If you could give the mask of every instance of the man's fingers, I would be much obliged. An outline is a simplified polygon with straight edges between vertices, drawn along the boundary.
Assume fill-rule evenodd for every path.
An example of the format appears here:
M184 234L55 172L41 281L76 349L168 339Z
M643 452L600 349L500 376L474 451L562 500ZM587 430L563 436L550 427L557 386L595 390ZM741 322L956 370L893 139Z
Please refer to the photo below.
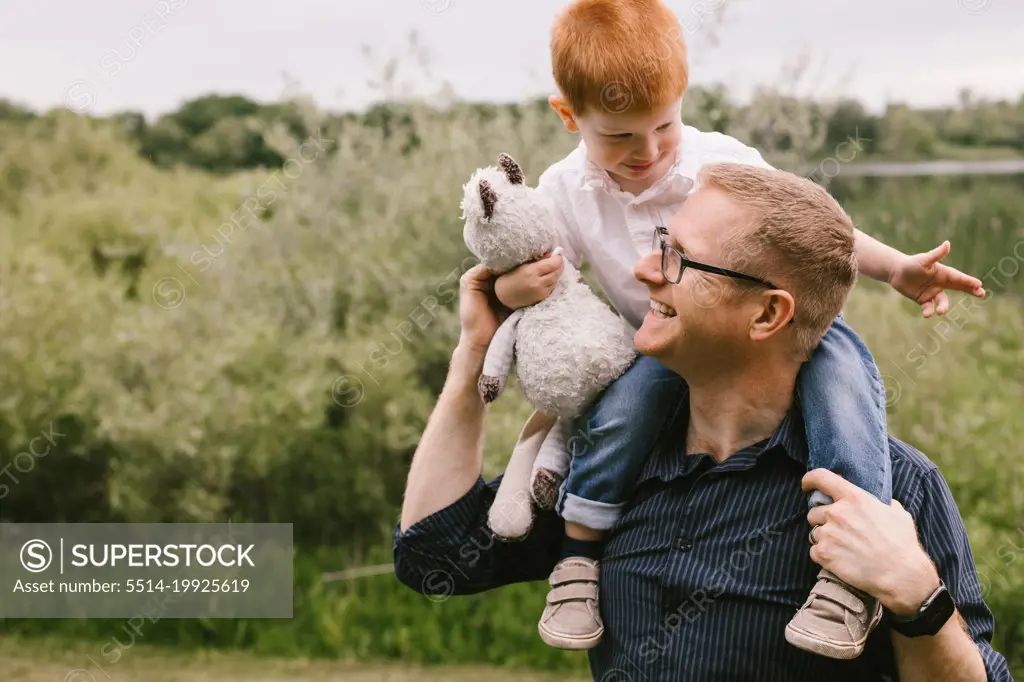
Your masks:
M929 300L922 304L923 317L927 318L931 317L935 310L934 299Z
M815 563L824 568L827 568L826 563L826 558L821 551L817 545L812 545L810 548L810 556L812 560Z
M944 292L940 292L935 298L935 313L941 316L948 312L950 305L948 295Z
M905 509L901 503L896 499L892 497L890 504L891 507L909 516L912 516Z
M836 474L826 469L819 468L809 472L802 478L802 486L805 493L814 490L818 490L829 496L835 501L858 494L861 489Z
M830 505L821 505L810 508L807 516L808 522L812 527L823 525L827 519L827 514L826 507Z
M481 263L474 266L465 272L460 279L460 287L464 289L490 290L495 274Z

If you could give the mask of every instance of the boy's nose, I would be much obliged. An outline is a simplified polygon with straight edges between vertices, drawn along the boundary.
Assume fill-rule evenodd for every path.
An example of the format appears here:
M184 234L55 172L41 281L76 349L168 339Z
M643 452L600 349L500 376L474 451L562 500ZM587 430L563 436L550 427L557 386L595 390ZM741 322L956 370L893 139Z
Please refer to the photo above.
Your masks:
M645 138L644 143L644 158L649 161L652 161L657 158L658 148L657 139L653 136Z

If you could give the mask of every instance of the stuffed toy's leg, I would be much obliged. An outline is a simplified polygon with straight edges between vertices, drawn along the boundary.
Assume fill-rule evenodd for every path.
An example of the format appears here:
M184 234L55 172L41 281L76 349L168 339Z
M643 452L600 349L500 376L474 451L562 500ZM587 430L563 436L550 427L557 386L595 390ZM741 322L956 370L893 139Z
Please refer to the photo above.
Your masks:
M572 434L573 420L559 417L545 439L534 464L530 482L531 496L538 507L545 510L554 509L560 485L568 473L570 461L568 442Z
M514 346L516 331L518 325L526 309L518 309L509 315L507 319L500 325L490 343L486 354L482 373L478 381L478 386L481 396L486 403L492 402L499 396L505 387L514 357Z
M534 515L530 492L531 475L534 464L543 442L554 424L555 418L535 411L524 425L500 484L489 514L488 523L491 530L498 539L505 541L521 540L527 536L533 525Z

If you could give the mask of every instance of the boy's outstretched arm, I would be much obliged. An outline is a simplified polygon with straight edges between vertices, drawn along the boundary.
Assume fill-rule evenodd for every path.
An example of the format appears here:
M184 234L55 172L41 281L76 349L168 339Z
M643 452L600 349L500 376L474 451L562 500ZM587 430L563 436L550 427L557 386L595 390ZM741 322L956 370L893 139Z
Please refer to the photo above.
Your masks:
M950 252L950 244L948 240L929 252L911 255L906 254L875 239L859 230L855 230L855 244L860 273L872 278L889 284L903 295L921 305L924 318L929 317L933 314L943 315L949 310L949 300L945 290L961 291L980 298L986 295L980 280L939 262Z

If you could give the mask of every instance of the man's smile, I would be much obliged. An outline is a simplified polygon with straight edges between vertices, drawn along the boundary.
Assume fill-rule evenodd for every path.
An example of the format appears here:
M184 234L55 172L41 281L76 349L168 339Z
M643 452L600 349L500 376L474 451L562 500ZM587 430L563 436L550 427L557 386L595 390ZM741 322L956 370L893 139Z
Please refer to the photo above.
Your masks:
M655 317L666 319L674 317L677 315L676 310L660 302L651 299L650 304L650 308Z

